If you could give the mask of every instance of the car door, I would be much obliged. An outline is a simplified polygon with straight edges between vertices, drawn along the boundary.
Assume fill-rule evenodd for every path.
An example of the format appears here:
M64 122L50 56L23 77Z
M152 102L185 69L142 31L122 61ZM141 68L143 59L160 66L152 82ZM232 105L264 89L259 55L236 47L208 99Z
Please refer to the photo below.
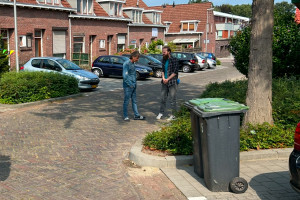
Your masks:
M43 59L43 62L42 67L44 71L51 72L61 72L62 70L62 69L56 61L49 59Z
M110 56L102 56L95 61L97 62L94 62L94 67L97 67L101 69L103 73L103 75L113 75L113 73L111 69L111 67Z
M111 70L112 70L114 74L112 75L118 76L122 76L123 67L123 63L126 61L121 57L115 56L111 56Z
M31 66L29 65L28 69L27 67L26 70L31 71L43 71L43 69L41 68L43 61L43 59L33 59L30 64L31 64Z
M136 63L138 64L149 67L151 67L150 62L151 61L147 58L143 56L140 56L139 61Z

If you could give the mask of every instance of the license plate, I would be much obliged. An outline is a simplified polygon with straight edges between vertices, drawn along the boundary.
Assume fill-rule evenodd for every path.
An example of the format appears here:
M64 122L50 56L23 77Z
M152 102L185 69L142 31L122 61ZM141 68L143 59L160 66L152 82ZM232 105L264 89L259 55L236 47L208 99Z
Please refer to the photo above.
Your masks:
M98 86L96 85L92 85L92 88L96 88Z
M154 75L153 74L153 72L150 72L150 76Z

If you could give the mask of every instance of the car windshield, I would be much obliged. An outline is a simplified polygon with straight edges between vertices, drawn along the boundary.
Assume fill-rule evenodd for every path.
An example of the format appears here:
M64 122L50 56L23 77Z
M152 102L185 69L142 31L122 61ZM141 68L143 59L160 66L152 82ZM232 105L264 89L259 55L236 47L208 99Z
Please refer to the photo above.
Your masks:
M147 56L147 58L148 58L153 62L159 64L161 64L161 62L155 58L154 58L151 56Z
M65 59L58 59L57 62L63 66L66 70L81 70L81 68L77 65L70 61Z

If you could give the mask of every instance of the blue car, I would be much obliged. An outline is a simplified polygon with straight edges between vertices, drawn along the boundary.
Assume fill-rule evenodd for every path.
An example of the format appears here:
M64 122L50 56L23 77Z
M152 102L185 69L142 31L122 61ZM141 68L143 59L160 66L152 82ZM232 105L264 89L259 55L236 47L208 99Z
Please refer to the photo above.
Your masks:
M123 65L125 61L129 60L129 58L122 56L117 56L107 55L105 56L101 56L99 57L93 62L91 70L93 73L99 77L103 76L106 77L111 76L122 77ZM137 79L144 79L149 77L153 75L153 70L149 67L144 66L136 64L136 73Z
M205 52L200 52L196 54L199 54L215 61L216 61L216 57L213 53Z
M72 62L68 60L56 57L36 57L32 58L25 64L19 69L22 71L32 71L53 72L58 73L75 77L78 81L78 87L81 89L93 89L97 87L100 80L97 76L90 72L80 68L79 66Z

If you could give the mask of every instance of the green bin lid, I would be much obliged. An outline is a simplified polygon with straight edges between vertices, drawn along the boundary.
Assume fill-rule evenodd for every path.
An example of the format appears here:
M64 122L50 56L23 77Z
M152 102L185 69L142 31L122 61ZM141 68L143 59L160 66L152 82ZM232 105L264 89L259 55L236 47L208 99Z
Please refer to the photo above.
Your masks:
M218 102L226 100L223 98L197 98L199 99L195 99L189 100L190 103L197 106L200 105L212 102Z

